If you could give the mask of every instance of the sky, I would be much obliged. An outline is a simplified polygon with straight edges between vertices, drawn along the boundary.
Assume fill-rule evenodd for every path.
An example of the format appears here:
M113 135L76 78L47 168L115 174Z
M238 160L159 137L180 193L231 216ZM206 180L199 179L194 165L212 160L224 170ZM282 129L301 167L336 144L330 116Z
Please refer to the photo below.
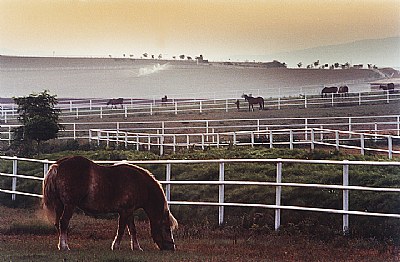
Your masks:
M163 0L132 1L124 0L0 0L0 53L10 55L69 56L107 56L120 57L124 54L139 58L144 53L159 55L169 58L183 54L193 56L202 55L206 58L215 61L228 59L232 56L260 55L304 49L319 46L351 42L358 40L383 38L400 36L400 0L248 0Z

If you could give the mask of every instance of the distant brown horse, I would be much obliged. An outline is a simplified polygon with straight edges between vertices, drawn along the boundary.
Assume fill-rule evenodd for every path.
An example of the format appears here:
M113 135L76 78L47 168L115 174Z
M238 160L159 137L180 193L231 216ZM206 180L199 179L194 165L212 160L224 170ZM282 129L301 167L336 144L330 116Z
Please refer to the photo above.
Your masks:
M343 96L348 96L349 89L348 86L344 85L342 86L340 86L338 90L339 95L341 96L343 93Z
M168 102L168 98L166 94L165 96L161 98L162 105L166 104Z
M109 105L111 105L111 108L117 107L117 105L120 105L122 109L123 108L123 104L124 100L123 98L119 98L115 99L109 99L107 103L107 107Z
M332 87L324 87L321 92L321 97L327 97L329 93L330 94L336 94L338 92L338 88L334 86Z
M111 247L112 250L118 249L126 227L131 237L131 249L141 249L137 239L133 211L142 207L150 219L151 234L154 241L161 250L175 250L175 245L172 230L177 227L177 222L170 212L166 200L162 187L149 171L134 165L124 164L109 166L101 166L83 157L73 156L59 160L51 166L43 183L43 206L49 218L54 224L59 234L59 240L58 249L63 250L69 250L67 239L67 231L70 220L76 208L91 213L119 213L119 221L117 233Z
M259 109L262 110L264 109L264 99L261 97L256 97L249 96L243 93L242 98L245 98L246 102L247 100L249 104L249 111L254 111L254 104L259 104Z

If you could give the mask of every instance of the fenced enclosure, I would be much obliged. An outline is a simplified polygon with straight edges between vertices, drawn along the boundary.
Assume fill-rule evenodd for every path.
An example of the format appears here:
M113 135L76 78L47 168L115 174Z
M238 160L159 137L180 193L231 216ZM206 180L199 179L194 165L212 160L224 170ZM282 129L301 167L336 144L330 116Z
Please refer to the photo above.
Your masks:
M320 118L316 117L304 118L265 118L198 120L182 120L160 121L121 121L115 122L111 121L73 122L65 122L61 123L65 129L61 130L59 134L59 139L89 140L92 136L89 129L99 129L109 131L155 134L168 134L215 133L229 132L258 131L256 132L280 129L299 129L304 128L337 129L337 130L389 135L400 136L400 115L381 115L379 116L339 117L328 117ZM19 125L0 125L0 142L10 144L12 137L12 129Z
M222 225L224 221L224 213L225 207L237 207L270 209L274 210L274 227L277 231L281 224L281 210L305 211L336 214L342 215L342 231L347 232L350 226L349 216L364 216L386 218L400 218L399 210L390 210L394 212L381 212L377 206L372 210L351 210L349 200L351 195L360 192L369 192L399 194L400 188L395 184L390 186L372 186L350 183L355 167L363 167L368 169L390 167L394 173L398 173L400 166L400 162L368 161L347 161L288 159L220 159L216 160L160 160L138 161L96 161L97 163L104 164L129 163L144 166L150 165L154 168L158 168L162 177L161 182L164 186L167 200L170 205L183 206L214 206L218 208L218 224ZM42 197L40 192L26 192L19 189L17 179L34 180L40 184L53 161L1 156L2 166L10 165L10 172L1 172L0 176L12 178L11 189L1 188L0 192L11 194L11 198L15 200L17 195L22 195L34 197ZM334 194L341 203L341 208L331 208L323 206L314 206L286 205L282 202L285 198L285 194L290 193L289 188L301 188L306 189L311 188L325 192L341 191L341 194ZM298 181L287 181L285 170L290 170L295 165L308 167L312 166L323 167L327 166L332 174L336 172L339 177L332 183L322 183L318 181L311 183L302 183ZM236 202L232 199L226 202L227 191L239 187L253 187L272 188L269 195L274 197L261 199L256 203ZM191 201L180 199L185 195L179 194L174 194L174 186L188 186L197 186L206 185L217 188L214 201ZM174 178L178 176L174 168L181 166L186 167L199 164L216 167L218 171L209 180L180 180ZM255 165L271 170L275 175L266 181L261 181L257 179L246 181L241 180L231 167L237 166L242 167L249 164ZM42 171L34 175L21 175L18 168L21 162L30 162L42 165ZM214 191L207 190L208 195Z
M309 128L303 129L300 128L296 129L281 129L261 131L245 131L213 133L160 134L138 133L110 130L93 129L89 130L89 140L98 144L104 143L108 148L112 143L116 146L120 145L126 148L130 147L139 150L150 150L155 147L162 156L165 150L169 150L175 153L180 148L199 148L203 149L211 147L244 146L259 146L263 145L271 148L284 146L292 149L296 146L309 146L313 151L317 145L329 146L339 150L344 148L349 149L356 149L363 155L368 151L377 153L382 152L386 154L390 160L394 154L400 154L400 150L395 150L393 146L393 140L396 145L400 145L400 136L384 135L327 129L315 128ZM369 146L365 146L367 142L371 142Z
M126 118L141 115L168 114L178 114L191 112L200 113L215 111L238 111L236 101L239 100L240 106L240 110L248 110L248 103L238 96L234 98L216 99L170 99L166 102L162 102L161 99L140 99L128 98L124 99L122 104L112 105L107 105L107 99L101 99L73 100L66 101L64 100L56 107L61 109L61 117L65 119L77 119L89 117L101 119L109 116ZM400 92L385 91L356 93L350 93L344 97L337 94L330 94L326 97L322 97L318 95L293 97L266 98L265 103L265 109L285 109L314 108L329 107L352 106L368 104L391 103L400 101ZM16 108L15 104L0 104L1 111L0 118L5 124L16 120L17 116Z

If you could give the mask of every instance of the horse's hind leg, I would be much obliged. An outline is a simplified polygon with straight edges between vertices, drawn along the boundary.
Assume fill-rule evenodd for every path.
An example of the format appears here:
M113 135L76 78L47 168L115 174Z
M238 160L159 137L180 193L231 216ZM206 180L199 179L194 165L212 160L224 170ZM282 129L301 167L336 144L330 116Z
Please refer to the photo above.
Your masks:
M136 228L134 222L134 218L132 215L128 220L128 225L127 223L129 233L131 238L131 249L134 250L136 249L142 251L144 250L140 247L137 237L137 233Z
M60 219L59 226L59 240L58 249L61 250L69 250L68 244L67 241L67 233L69 222L74 212L75 208L75 206L65 205L64 208L63 212Z
M113 242L111 246L111 250L115 250L120 248L120 243L122 239L128 219L129 215L128 216L127 212L121 212L119 213L118 226L117 233Z

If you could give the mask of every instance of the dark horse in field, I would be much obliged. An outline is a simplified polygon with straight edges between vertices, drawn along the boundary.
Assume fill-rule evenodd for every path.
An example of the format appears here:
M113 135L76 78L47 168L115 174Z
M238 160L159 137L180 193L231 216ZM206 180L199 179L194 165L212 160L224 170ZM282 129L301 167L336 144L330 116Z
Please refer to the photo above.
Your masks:
M43 183L43 206L49 219L54 223L59 235L58 249L63 250L69 250L67 239L67 231L70 220L76 208L89 213L118 213L119 217L117 234L111 246L112 250L118 249L126 227L131 237L131 249L141 249L137 239L134 221L134 210L143 208L150 220L151 234L154 241L161 250L175 250L175 245L172 230L177 227L177 222L169 210L163 189L160 184L149 171L134 165L124 164L109 166L101 166L83 157L73 156L59 160L51 166Z
M387 83L389 84L380 85L380 86L379 88L383 90L388 91L391 93L394 91L394 83Z
M111 108L117 107L117 105L120 105L122 109L124 100L123 98L118 98L116 99L109 99L107 103L107 107L109 105L111 105Z
M330 94L336 94L338 91L338 87L332 86L334 87L324 87L321 92L321 97L327 97L329 93Z
M247 100L249 104L249 111L254 111L254 104L259 104L259 109L262 110L264 109L264 101L263 97L255 97L249 96L243 93L242 98L245 98L246 102Z
M343 93L343 96L348 96L349 89L347 85L342 85L344 86L340 86L338 90L338 94L341 96Z

